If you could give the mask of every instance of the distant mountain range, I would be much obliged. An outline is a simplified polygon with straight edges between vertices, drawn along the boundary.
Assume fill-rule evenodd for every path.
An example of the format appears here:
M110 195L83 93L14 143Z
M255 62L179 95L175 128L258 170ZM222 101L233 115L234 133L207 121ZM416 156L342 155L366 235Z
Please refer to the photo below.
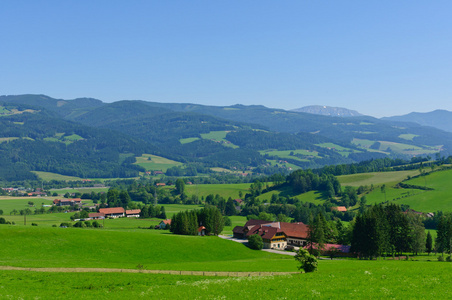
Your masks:
M56 99L43 95L19 95L15 96L0 96L0 179L33 178L24 174L30 171L45 171L82 177L132 177L145 170L134 164L135 158L145 153L161 156L183 163L189 174L210 172L218 168L265 174L290 171L296 168L315 168L324 166L359 162L365 160L388 157L409 159L414 156L433 155L440 152L444 155L452 154L452 133L414 123L379 119L368 116L358 115L347 117L274 109L258 105L210 106L186 103L163 103L132 100L105 103L97 99L85 98L70 100ZM339 113L337 108L330 108Z
M291 111L308 113L312 114L329 116L346 117L350 117L361 116L363 115L354 110L338 107L323 106L317 105L313 105L309 106L304 107L291 110Z
M435 110L435 111L424 113L413 112L405 115L380 118L383 120L395 121L408 122L414 122L424 126L429 126L444 130L452 133L452 112L445 110Z

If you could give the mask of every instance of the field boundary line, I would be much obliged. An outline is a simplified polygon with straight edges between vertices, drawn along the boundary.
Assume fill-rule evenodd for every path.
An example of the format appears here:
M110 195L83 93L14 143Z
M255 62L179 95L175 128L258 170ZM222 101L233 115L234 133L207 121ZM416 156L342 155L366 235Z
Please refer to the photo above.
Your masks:
M36 268L22 267L4 266L0 266L0 270L24 271L37 272L50 272L73 273L136 273L155 274L159 274L193 276L211 276L234 277L241 277L264 276L273 276L288 275L299 274L299 272L234 272L212 271L188 271L166 270L156 270L134 269L103 268Z

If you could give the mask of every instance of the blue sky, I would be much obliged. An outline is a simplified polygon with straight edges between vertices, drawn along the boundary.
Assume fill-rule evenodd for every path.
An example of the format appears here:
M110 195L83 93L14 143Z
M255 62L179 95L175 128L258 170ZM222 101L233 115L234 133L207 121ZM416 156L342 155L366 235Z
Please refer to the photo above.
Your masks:
M414 111L424 112L439 109L452 110L452 1L195 1L49 1L1 0L0 8L0 95L35 93L65 99L91 97L110 102L126 99L135 99L164 102L185 102L214 105L261 104L270 107L289 109L315 104L344 107L378 117L404 114Z

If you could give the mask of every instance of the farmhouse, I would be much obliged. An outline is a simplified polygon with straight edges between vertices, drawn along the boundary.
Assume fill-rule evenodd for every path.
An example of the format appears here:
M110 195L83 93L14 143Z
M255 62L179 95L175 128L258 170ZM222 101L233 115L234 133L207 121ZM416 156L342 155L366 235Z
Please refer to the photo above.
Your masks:
M73 199L55 199L53 202L54 205L57 206L71 206L80 205L82 200L79 198L75 198Z
M254 234L260 234L264 240L264 248L283 249L286 245L303 246L307 245L308 231L309 231L308 226L301 222L296 223L278 222L271 222L263 220L250 220L243 226L236 226L233 230L233 234L235 238L247 238Z
M140 217L141 209L134 209L132 210L126 210L126 217L133 217L137 218Z
M103 219L105 218L105 214L103 213L89 213L89 215L88 215L90 219Z
M283 250L287 245L287 238L285 234L281 228L271 226L271 224L265 224L263 225L255 225L247 234L248 237L252 235L257 234L261 236L264 244L264 249L279 249Z
M115 207L111 208L103 208L99 209L99 213L103 213L105 216L106 217L116 218L125 216L125 212L124 208L120 207Z
M171 226L171 219L168 219L161 221L159 224L160 229L165 229L170 226Z
M251 228L252 228L257 225L267 224L272 223L271 221L259 220L248 220L244 226L238 226L234 227L233 232L233 234L234 238L238 238L240 239L247 238L247 234Z

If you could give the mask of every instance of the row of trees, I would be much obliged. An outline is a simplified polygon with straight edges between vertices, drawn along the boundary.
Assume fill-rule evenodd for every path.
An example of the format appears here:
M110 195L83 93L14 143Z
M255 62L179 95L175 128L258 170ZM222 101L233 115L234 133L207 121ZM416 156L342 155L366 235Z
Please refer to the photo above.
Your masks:
M176 234L189 235L197 235L199 226L205 226L207 234L211 234L218 235L223 230L224 224L224 220L222 215L220 211L214 206L207 206L200 210L183 211L174 215L171 221L171 226L170 231Z
M425 250L426 242L425 228L419 215L412 213L403 213L399 205L389 204L385 206L381 205L373 206L357 216L354 221L352 236L351 241L352 251L356 253L363 258L371 258L376 257L411 251L416 254Z

